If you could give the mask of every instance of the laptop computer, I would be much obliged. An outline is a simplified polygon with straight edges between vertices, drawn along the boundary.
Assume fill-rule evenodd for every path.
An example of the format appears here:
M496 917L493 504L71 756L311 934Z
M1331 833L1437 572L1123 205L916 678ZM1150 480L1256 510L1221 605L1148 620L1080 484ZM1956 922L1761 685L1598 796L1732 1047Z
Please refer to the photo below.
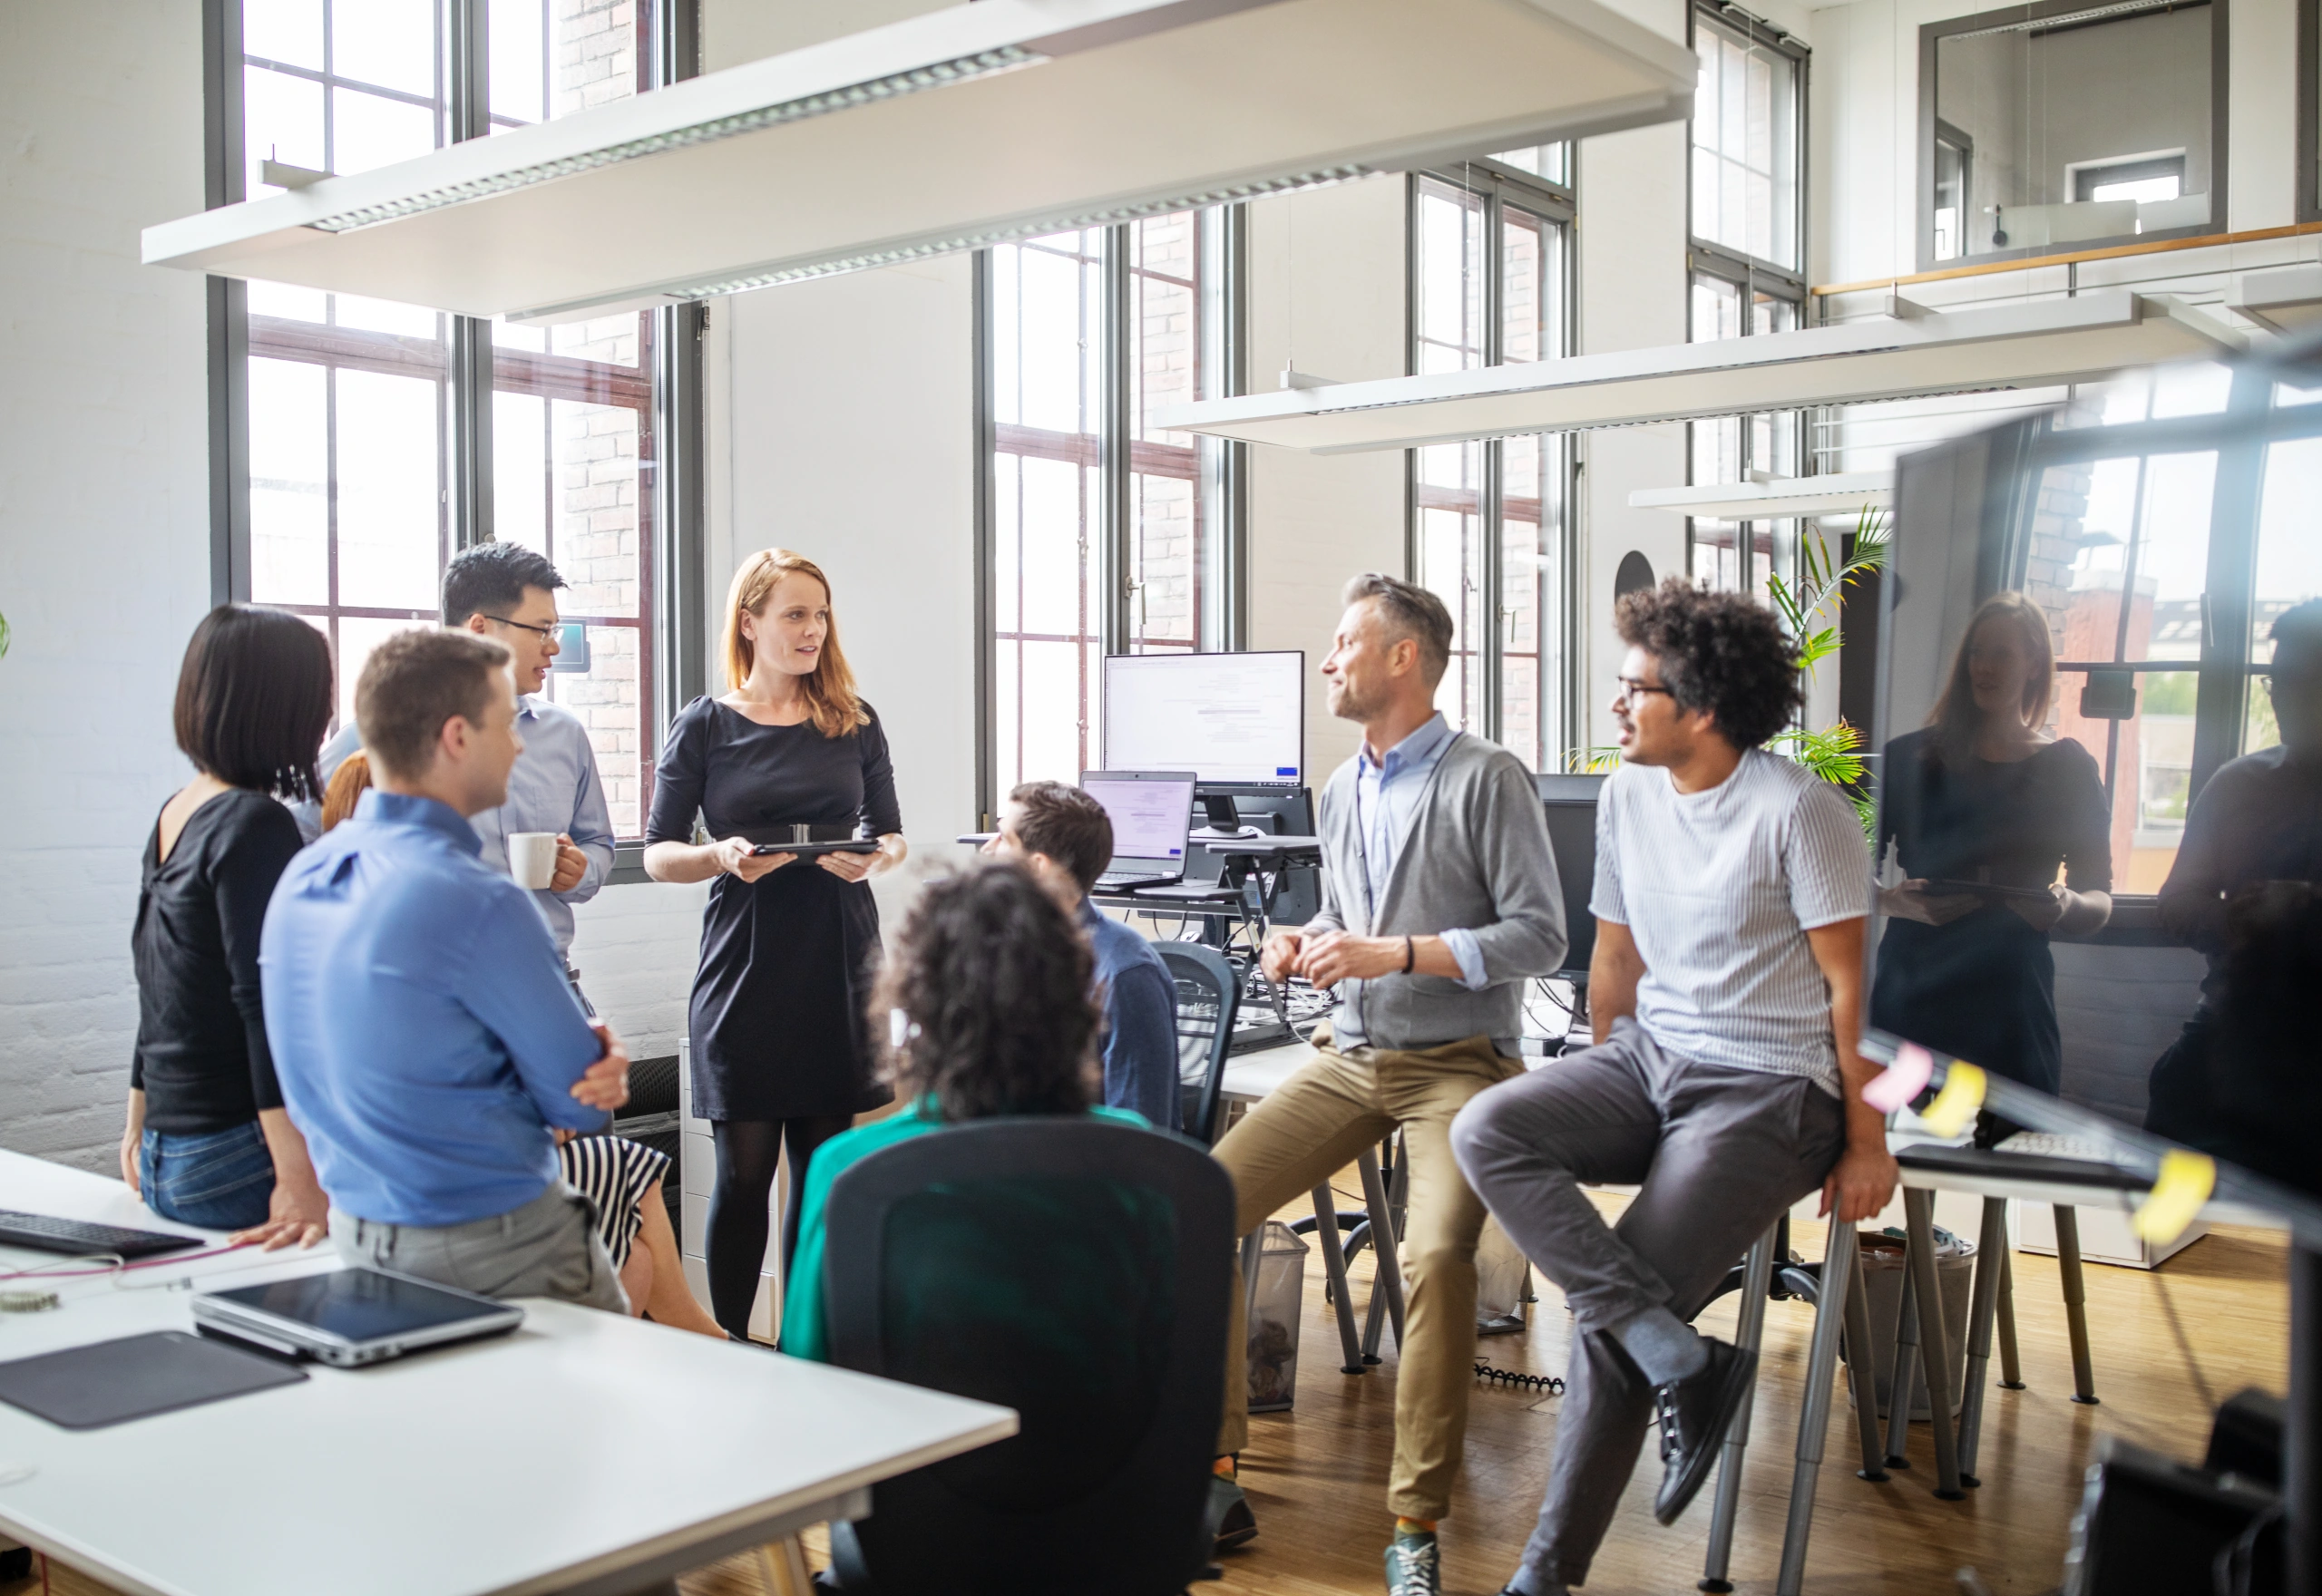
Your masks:
M1096 772L1083 773L1080 786L1106 809L1114 834L1114 856L1096 883L1098 890L1116 890L1173 884L1185 878L1197 774L1190 772Z

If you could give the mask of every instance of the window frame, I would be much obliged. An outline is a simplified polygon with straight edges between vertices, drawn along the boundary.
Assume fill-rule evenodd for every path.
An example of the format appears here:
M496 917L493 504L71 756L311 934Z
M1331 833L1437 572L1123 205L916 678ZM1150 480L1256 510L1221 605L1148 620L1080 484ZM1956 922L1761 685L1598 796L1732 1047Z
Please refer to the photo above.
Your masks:
M1800 265L1794 269L1699 237L1693 230L1693 119L1686 121L1685 214L1689 248L1696 256L1726 263L1723 273L1740 269L1793 287L1795 297L1805 298L1809 238L1808 219L1810 176L1810 48L1781 28L1725 0L1696 0L1687 13L1687 46L1698 54L1700 24L1704 16L1724 29L1743 34L1753 46L1761 44L1790 60L1796 72L1794 146L1796 156L1793 253ZM1931 180L1931 153L1925 158Z
M2034 0L2023 4L1922 24L1919 29L1914 234L1919 271L2048 256L2059 252L2057 244L2016 247L1939 259L1934 254L1934 190L1938 44L1944 37L2090 11L2089 0ZM2215 198L2208 223L2129 235L2072 240L2069 249L2083 250L2224 234L2229 229L2223 208L2230 194L2229 90L2230 0L2197 0L2210 6L2211 151L2208 192ZM2309 80L2314 73L2307 20L2317 0L2300 0L2298 106L2301 113L2298 157L2301 171L2298 199L2300 220L2322 217L2322 204L2310 213L2305 207L2316 200L2311 164L2315 158ZM2154 0L2151 11L2185 8L2181 1ZM1962 246L1970 224L1962 215Z
M2296 82L2295 220L2300 223L2322 221L2322 0L2298 0L2296 35L2298 57Z
M1098 384L1094 403L1098 571L1095 617L1100 657L1124 652L1135 636L1134 489L1138 453L1133 370L1137 221L1081 230L1099 233ZM998 626L1000 528L997 323L992 246L972 256L973 596L976 802L981 828L991 829L1000 806ZM1247 443L1220 442L1211 481L1196 463L1194 491L1210 504L1212 548L1196 582L1195 639L1214 636L1227 652L1247 647ZM1247 212L1244 202L1203 209L1215 216L1214 236L1198 244L1216 275L1215 326L1203 325L1201 360L1215 361L1221 396L1246 393Z
M1733 287L1741 300L1740 337L1765 336L1753 331L1751 311L1760 294L1790 305L1792 329L1805 329L1813 303L1802 277L1695 239L1687 256L1688 340L1700 341L1691 322L1693 292L1696 277L1710 277ZM1762 593L1762 576L1781 569L1779 530L1774 534L1776 549L1766 571L1756 570L1753 529L1763 523L1778 528L1783 521L1799 526L1798 518L1772 518L1766 521L1744 521L1738 523L1743 541L1737 560L1741 592ZM1798 459L1784 473L1796 478L1810 474L1814 453L1810 435L1811 410L1787 412L1797 418L1793 444ZM1747 482L1752 471L1770 469L1751 460L1754 415L1783 413L1745 413L1732 418L1741 423L1740 481ZM1700 484L1695 450L1698 423L1686 424L1688 484ZM1693 575L1697 518L1685 517L1686 571Z
M706 680L702 349L707 321L706 307L698 302L659 310L639 351L639 382L653 385L638 423L658 442L651 481L639 488L642 711L656 747L680 707L705 690ZM213 276L205 279L211 603L247 602L252 590L249 383L251 323L244 282ZM493 462L490 423L497 367L530 376L520 391L553 394L560 356L493 350L489 322L445 315L439 426L445 433L443 525L450 553L488 541L493 534ZM205 205L212 209L247 198L242 0L202 0ZM454 141L489 134L487 0L445 0L436 17L444 131ZM700 0L639 0L649 81L657 88L699 74ZM321 364L333 370L363 366L367 355L392 361L394 336L333 328L344 348ZM617 843L613 885L644 881L641 840Z
M1505 212L1509 206L1564 230L1558 273L1563 320L1556 359L1574 354L1577 337L1577 198L1580 150L1574 141L1565 160L1568 181L1557 182L1486 155L1410 173L1405 183L1405 337L1407 375L1419 374L1421 341L1420 206L1425 183L1438 183L1476 196L1482 209L1481 284L1477 297L1485 309L1480 364L1487 367L1506 363ZM1537 652L1563 661L1562 681L1541 683L1541 707L1552 706L1568 742L1585 725L1576 650L1581 637L1576 477L1579 462L1572 433L1548 433L1552 468L1563 481L1556 612L1538 617ZM1488 531L1481 540L1481 588L1492 599L1478 659L1481 726L1469 728L1496 743L1505 735L1505 570L1506 442L1497 438L1478 442L1483 453L1476 519ZM1421 581L1420 451L1404 451L1404 578ZM1553 625L1557 635L1552 648L1547 629Z

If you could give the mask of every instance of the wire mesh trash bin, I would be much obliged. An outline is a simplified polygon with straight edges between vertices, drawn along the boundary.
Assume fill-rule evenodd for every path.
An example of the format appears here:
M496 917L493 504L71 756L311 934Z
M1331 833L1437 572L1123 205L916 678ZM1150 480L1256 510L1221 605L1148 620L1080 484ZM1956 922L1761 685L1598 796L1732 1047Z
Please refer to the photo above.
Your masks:
M1888 1415L1892 1373L1906 1277L1904 1239L1899 1235L1865 1232L1858 1237L1868 1299L1870 1345L1866 1361L1874 1373L1879 1417ZM1937 1267L1952 1384L1947 1411L1956 1419L1964 1396L1964 1348L1971 1301L1975 1244L1939 1228L1935 1231ZM1923 1365L1913 1358L1911 1421L1923 1422L1932 1417ZM1859 1399L1849 1386L1849 1403Z
M1284 1411L1293 1407L1303 1290L1303 1272L1309 1246L1282 1222L1270 1220L1263 1223L1247 1326L1246 1356L1250 1412Z

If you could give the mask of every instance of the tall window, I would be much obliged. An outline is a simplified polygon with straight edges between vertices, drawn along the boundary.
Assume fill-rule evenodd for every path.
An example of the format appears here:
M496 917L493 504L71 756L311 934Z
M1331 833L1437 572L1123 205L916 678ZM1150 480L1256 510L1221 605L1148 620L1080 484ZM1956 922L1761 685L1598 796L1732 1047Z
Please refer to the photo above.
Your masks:
M543 690L589 725L618 836L641 834L654 755L653 582L657 312L632 313L548 328L494 326L482 338L433 310L254 282L247 290L249 529L248 597L306 614L332 641L344 720L365 658L385 635L436 619L441 571L461 540L490 535L523 542L548 555L569 582L559 597L568 648ZM243 0L243 134L248 193L266 194L265 161L339 174L412 158L443 145L469 116L497 132L649 88L649 7L615 0L495 0L489 9L485 105L457 105L445 35L472 14L419 0ZM484 412L464 449L457 438L463 409ZM489 383L488 409L470 392ZM463 360L463 336L482 355Z
M1556 770L1572 738L1566 650L1570 627L1569 443L1561 434L1429 446L1412 452L1412 577L1442 598L1455 620L1453 659L1437 697L1452 724L1499 741L1537 769ZM1424 374L1560 357L1569 352L1568 229L1574 210L1565 147L1547 145L1414 179L1411 212L1413 370Z
M1225 444L1154 425L1157 408L1231 392L1227 337L1231 216L1210 209L997 246L985 258L986 406L992 437L988 582L991 621L990 764L994 796L1024 779L1074 780L1102 759L1100 661L1106 653L1212 650L1234 646Z
M1697 343L1791 331L1804 324L1803 242L1800 210L1804 50L1782 34L1734 7L1709 5L1694 13L1700 73L1691 134L1693 150L1690 337ZM1781 412L1700 420L1689 424L1689 480L1698 486L1800 475L1805 464L1801 413ZM1735 521L1697 517L1689 521L1691 575L1721 589L1759 592L1770 576L1789 576L1798 537L1795 521Z

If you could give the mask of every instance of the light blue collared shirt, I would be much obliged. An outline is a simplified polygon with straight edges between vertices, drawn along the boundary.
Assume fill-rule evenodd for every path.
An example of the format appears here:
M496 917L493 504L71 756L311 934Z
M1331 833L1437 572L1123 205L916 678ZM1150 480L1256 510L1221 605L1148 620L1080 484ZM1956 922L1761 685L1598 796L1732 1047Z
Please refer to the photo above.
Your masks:
M1373 762L1367 740L1358 753L1357 808L1369 905L1372 911L1383 897L1392 871L1410 835L1434 772L1456 735L1439 712ZM1488 984L1482 951L1471 929L1452 928L1439 932L1459 966L1463 983L1471 990L1481 990Z
M537 695L519 695L517 731L525 746L510 774L507 801L498 808L478 813L469 822L481 842L483 862L505 876L509 871L506 837L525 831L568 834L589 859L582 879L566 892L535 891L530 894L549 928L561 956L568 954L575 933L572 905L590 900L604 884L614 864L614 834L593 748L581 721L569 710ZM359 728L351 722L321 751L320 772L326 783L341 762L361 745ZM310 841L319 832L319 809L305 806L294 811Z
M292 859L271 897L259 949L267 1030L286 1106L305 1134L321 1186L342 1212L377 1222L434 1227L461 1224L505 1213L539 1197L559 1175L549 1127L601 1130L606 1116L571 1097L571 1088L603 1051L564 976L563 964L525 891L480 861L480 841L467 822L439 801L373 790L362 795L355 817Z

